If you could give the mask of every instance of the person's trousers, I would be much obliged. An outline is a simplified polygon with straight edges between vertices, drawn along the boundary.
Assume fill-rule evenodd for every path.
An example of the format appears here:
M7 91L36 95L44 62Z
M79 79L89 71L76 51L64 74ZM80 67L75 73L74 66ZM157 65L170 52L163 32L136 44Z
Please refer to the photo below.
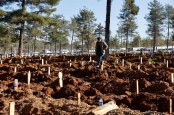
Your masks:
M96 55L97 61L97 65L102 65L103 56L105 55Z

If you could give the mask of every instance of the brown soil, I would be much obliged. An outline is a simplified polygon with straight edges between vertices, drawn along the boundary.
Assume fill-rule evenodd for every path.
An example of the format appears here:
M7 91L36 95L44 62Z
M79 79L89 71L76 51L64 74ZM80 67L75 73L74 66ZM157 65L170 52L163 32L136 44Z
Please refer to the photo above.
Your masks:
M14 101L15 103L15 113L19 115L41 114L44 115L64 115L71 114L75 115L80 114L91 114L90 111L98 106L98 100L101 96L105 103L112 100L115 100L117 105L122 109L112 111L106 114L130 114L134 115L141 114L148 114L152 113L165 114L169 113L169 99L174 97L174 83L171 83L171 73L174 73L174 57L167 55L162 55L158 54L154 56L146 55L142 55L143 59L143 64L140 64L140 55L136 54L117 54L113 55L110 55L109 59L104 61L104 70L95 67L96 63L95 61L89 61L89 55L57 56L47 56L41 57L37 56L20 58L20 57L1 58L4 64L0 64L0 115L7 114L9 110L9 102ZM61 70L63 74L63 88L59 87L59 81L58 74ZM19 89L15 91L13 85L14 79L18 79L19 83ZM82 104L77 107L77 95L80 91ZM27 76L29 70L31 73L31 84L27 85ZM136 94L136 80L139 80L139 94ZM47 64L41 65L41 59L47 60ZM51 75L48 75L48 67L51 67ZM167 69L165 60L168 60L169 66ZM17 67L17 72L14 74L14 68ZM93 54L91 59L95 60L95 56ZM125 62L123 67L122 63L122 58ZM25 62L21 65L21 59ZM132 68L130 70L130 63L132 64ZM140 65L140 70L138 70L138 65ZM174 109L174 100L172 104ZM150 60L152 64L148 64ZM70 67L70 62L73 65ZM83 60L84 65L81 64Z

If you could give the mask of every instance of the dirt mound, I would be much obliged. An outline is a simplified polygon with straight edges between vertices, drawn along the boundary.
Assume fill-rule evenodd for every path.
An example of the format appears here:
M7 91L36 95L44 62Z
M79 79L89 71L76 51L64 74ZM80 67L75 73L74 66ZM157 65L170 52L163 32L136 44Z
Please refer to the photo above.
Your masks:
M133 54L121 54L117 55L110 55L109 59L104 61L104 70L95 66L96 64L94 55L78 55L70 56L66 55L62 56L47 56L41 57L37 56L29 57L22 57L2 58L4 64L0 64L0 113L3 114L7 113L9 109L9 101L16 101L16 114L22 114L26 112L25 114L70 114L90 114L91 109L94 109L98 104L99 97L103 99L105 103L114 99L120 108L127 108L126 112L123 109L111 111L111 115L114 112L119 114L124 113L134 114L133 109L138 114L145 114L146 111L156 112L164 112L168 113L169 109L169 99L172 99L174 95L173 88L174 90L174 83L171 83L171 75L174 71L173 64L174 59L170 56L161 57L159 54L154 57L147 55L142 55L143 63L140 63L140 56L136 54L132 55ZM63 87L60 87L59 83L60 79L57 73L62 72ZM79 92L81 96L82 105L78 106L77 103L77 96ZM14 90L14 80L18 78L18 90ZM31 72L31 82L28 86L28 72ZM169 67L166 67L166 63L163 59L169 60ZM139 94L137 94L137 81L139 88ZM43 59L44 64L41 63ZM91 56L92 60L89 60ZM48 71L50 66L50 72Z

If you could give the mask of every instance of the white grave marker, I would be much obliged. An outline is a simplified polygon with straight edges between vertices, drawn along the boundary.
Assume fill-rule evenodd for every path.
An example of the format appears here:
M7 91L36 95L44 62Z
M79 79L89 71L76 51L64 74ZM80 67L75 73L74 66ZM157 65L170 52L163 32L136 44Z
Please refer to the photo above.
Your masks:
M48 67L48 75L50 75L50 67Z
M78 105L82 104L81 103L81 95L82 94L78 93Z
M169 111L171 115L172 113L172 99L170 99L169 102Z
M31 72L29 70L28 72L28 79L27 80L29 86L30 84L31 76Z
M124 59L122 59L122 66L124 66Z
M90 63L92 60L91 55L90 57Z
M168 61L167 59L166 67L168 68Z
M14 82L14 90L17 90L18 88L18 79L15 79Z
M138 65L138 70L140 70L140 65Z
M58 73L59 79L59 86L62 87L63 87L63 83L62 78L63 75L62 72L60 72Z
M14 73L18 72L17 71L17 67L14 68Z
M10 104L10 108L9 115L15 115L15 102L10 102L9 106Z
M142 64L142 57L140 57L140 64Z
M22 59L20 60L21 64L23 64L23 60Z
M101 67L101 71L103 71L104 67L102 63Z
M44 59L42 59L42 65L44 65Z
M129 66L131 70L132 68L132 64L130 62Z
M138 95L139 93L139 83L137 79L136 81L136 91Z
M174 80L174 73L171 73L171 81L173 84Z

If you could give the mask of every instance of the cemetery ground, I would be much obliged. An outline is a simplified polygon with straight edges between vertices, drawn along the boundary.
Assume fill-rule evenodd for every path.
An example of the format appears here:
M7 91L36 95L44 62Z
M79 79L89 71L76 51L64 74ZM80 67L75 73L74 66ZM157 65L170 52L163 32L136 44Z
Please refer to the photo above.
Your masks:
M171 113L174 108L174 80L173 76L174 70L174 57L169 54L156 54L153 56L146 54L142 55L138 54L118 54L111 54L108 59L104 61L102 68L97 68L96 65L95 56L86 54L82 55L70 55L52 56L12 57L2 57L0 60L0 115L5 115L13 112L17 115L29 115L33 114L38 115L79 115L77 114L86 115L94 114L91 111L98 107L99 98L102 98L104 103L115 101L119 108L108 112L107 115L147 115L151 114L160 115L165 115ZM14 106L14 110L10 108Z

